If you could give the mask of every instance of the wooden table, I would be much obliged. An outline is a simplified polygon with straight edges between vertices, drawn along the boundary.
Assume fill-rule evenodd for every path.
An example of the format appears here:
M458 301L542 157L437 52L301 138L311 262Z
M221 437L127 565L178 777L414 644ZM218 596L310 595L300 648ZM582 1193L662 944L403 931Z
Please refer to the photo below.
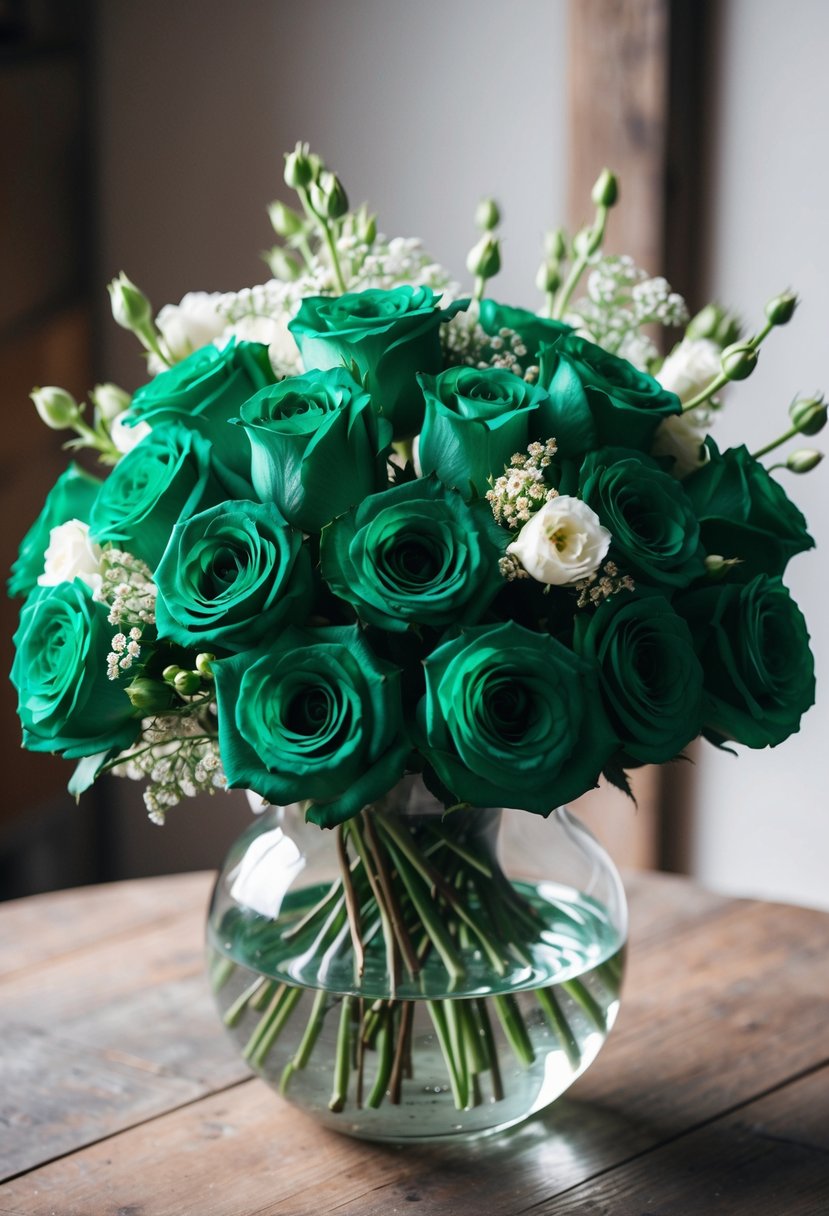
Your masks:
M20 1216L301 1216L335 1212L342 1216L515 1216L519 1213L591 1216L826 1215L829 1211L829 915L794 907L725 899L668 876L636 876L628 884L632 915L631 965L618 1024L598 1061L553 1109L500 1138L468 1147L373 1147L320 1129L247 1073L215 1017L202 968L203 919L211 878L201 874L69 891L0 906L0 1178L0 1214Z

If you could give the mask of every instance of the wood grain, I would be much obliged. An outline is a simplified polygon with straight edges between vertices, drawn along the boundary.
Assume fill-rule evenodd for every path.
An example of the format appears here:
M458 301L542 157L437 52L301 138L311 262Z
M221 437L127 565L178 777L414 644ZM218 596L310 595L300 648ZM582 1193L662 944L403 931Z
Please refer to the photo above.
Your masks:
M631 959L620 1019L597 1064L551 1110L503 1137L469 1146L398 1148L366 1145L321 1129L247 1075L219 1028L201 972L202 918L209 877L201 874L174 881L119 884L86 892L65 893L29 901L44 921L49 947L37 946L37 918L20 905L0 912L0 935L23 914L40 960L7 975L0 996L0 1161L10 1180L0 1187L0 1214L79 1216L239 1216L336 1212L343 1216L383 1216L396 1210L451 1216L511 1216L518 1213L694 1213L815 1214L826 1161L829 998L829 916L806 909L722 899L675 877L642 875L631 878ZM59 954L49 902L69 910L87 940ZM149 916L150 895L158 894L162 917ZM769 1153L783 1181L775 1191Z

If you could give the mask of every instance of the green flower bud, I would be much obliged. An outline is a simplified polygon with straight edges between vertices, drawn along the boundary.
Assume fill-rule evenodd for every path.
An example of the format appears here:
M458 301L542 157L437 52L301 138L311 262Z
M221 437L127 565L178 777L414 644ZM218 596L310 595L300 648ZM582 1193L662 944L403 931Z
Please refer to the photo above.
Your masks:
M216 659L215 653L204 652L197 655L195 663L195 669L204 679L213 679L212 665Z
M703 307L690 321L685 329L686 337L693 340L708 339L723 348L737 341L741 332L741 326L739 320L716 303L712 302Z
M162 672L162 678L165 682L172 683L177 675L183 670L180 666L173 664L164 668Z
M297 142L295 149L292 153L285 154L284 180L292 189L301 189L307 187L316 177L314 160L309 153L309 147L307 143Z
M107 422L111 422L119 415L128 409L132 399L130 394L113 383L105 383L96 386L89 395L100 417Z
M706 571L709 576L716 579L724 578L732 568L742 563L740 558L726 558L720 555L714 554L709 554L704 560Z
M544 239L544 251L546 255L551 261L560 262L566 257L568 246L566 235L563 229L559 228L546 233Z
M356 234L359 240L368 245L372 245L376 239L377 233L377 219L376 214L368 214L364 206L359 213Z
M311 185L311 204L319 216L330 219L339 219L347 213L349 204L346 193L338 177L330 171L325 171L320 174L319 180Z
M140 336L146 335L148 331L154 335L151 304L145 294L122 272L108 286L113 317L118 325Z
M501 221L501 216L499 208L495 200L491 198L484 198L480 200L475 212L475 223L478 228L485 232L494 230Z
M722 353L721 360L722 371L728 380L733 381L745 380L755 369L758 358L758 351L749 343L735 343L725 348Z
M790 471L799 474L807 473L815 468L823 460L823 453L813 449L799 449L790 453L787 458L785 467Z
M488 279L493 277L499 272L501 265L499 240L490 233L486 233L476 244L467 256L466 264L468 272L477 277Z
M618 182L616 176L608 169L604 168L593 186L591 197L593 202L596 207L610 208L618 201Z
M561 277L558 266L555 262L544 261L541 265L538 270L535 281L537 288L541 291L548 294L557 291L561 284Z
M797 298L792 292L784 292L767 303L765 311L767 319L775 326L787 324L792 318L798 303Z
M269 219L276 234L285 239L295 236L303 231L306 223L300 213L278 200L271 203L268 208Z
M81 409L74 397L65 390L57 386L46 386L33 389L30 396L41 419L50 429L61 430L69 428L80 418Z
M172 695L170 687L161 682L145 677L140 677L133 680L125 690L132 706L143 714L151 714L161 712L169 708L172 703Z
M275 246L265 254L265 259L273 276L287 282L292 282L299 278L301 271L300 263L280 246Z
M199 691L201 684L201 680L199 674L195 671L180 670L174 678L172 682L175 689L181 696L190 696L195 694Z
M792 424L802 435L814 435L820 432L827 423L827 406L821 395L817 397L795 400L789 408L789 413Z
M581 230L577 233L574 239L574 250L577 255L581 257L589 257L596 253L601 247L603 236L602 228L589 227Z

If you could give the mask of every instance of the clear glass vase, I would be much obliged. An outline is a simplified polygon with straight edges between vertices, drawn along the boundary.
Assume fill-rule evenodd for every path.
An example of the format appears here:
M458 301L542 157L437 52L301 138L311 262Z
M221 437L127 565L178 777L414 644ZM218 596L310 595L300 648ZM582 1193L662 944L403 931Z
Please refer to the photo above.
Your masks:
M268 809L233 846L216 884L208 920L208 953L211 981L220 1016L252 1068L287 1099L337 1131L376 1140L424 1140L489 1133L514 1125L550 1104L589 1066L603 1044L618 1012L626 936L626 903L618 873L604 850L581 824L563 808L544 820L524 812L466 808L447 813L416 776L405 779L384 799L338 829L324 830L304 822L301 805Z

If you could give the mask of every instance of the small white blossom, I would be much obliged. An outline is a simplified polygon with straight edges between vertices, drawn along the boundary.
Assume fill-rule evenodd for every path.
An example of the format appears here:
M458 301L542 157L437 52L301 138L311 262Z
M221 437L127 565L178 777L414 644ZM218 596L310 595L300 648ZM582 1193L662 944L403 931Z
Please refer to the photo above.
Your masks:
M542 506L522 529L517 538L507 548L507 554L516 557L531 577L546 584L562 586L572 584L594 573L604 560L611 542L611 533L602 526L597 515L582 500L566 495L560 495Z
M78 578L95 592L100 591L102 580L101 568L102 548L89 539L89 525L79 520L74 519L51 529L49 543L44 556L44 572L37 578L40 586L52 586Z
M179 362L200 348L210 343L222 333L228 322L218 307L223 299L222 293L188 292L178 304L168 304L161 308L156 319L156 325L161 334L165 350L173 363ZM159 361L149 367L151 371L163 370L164 365Z
M116 416L110 424L110 436L114 445L122 454L126 454L138 445L145 436L149 434L151 429L147 422L140 420L132 421L133 415L127 410Z

